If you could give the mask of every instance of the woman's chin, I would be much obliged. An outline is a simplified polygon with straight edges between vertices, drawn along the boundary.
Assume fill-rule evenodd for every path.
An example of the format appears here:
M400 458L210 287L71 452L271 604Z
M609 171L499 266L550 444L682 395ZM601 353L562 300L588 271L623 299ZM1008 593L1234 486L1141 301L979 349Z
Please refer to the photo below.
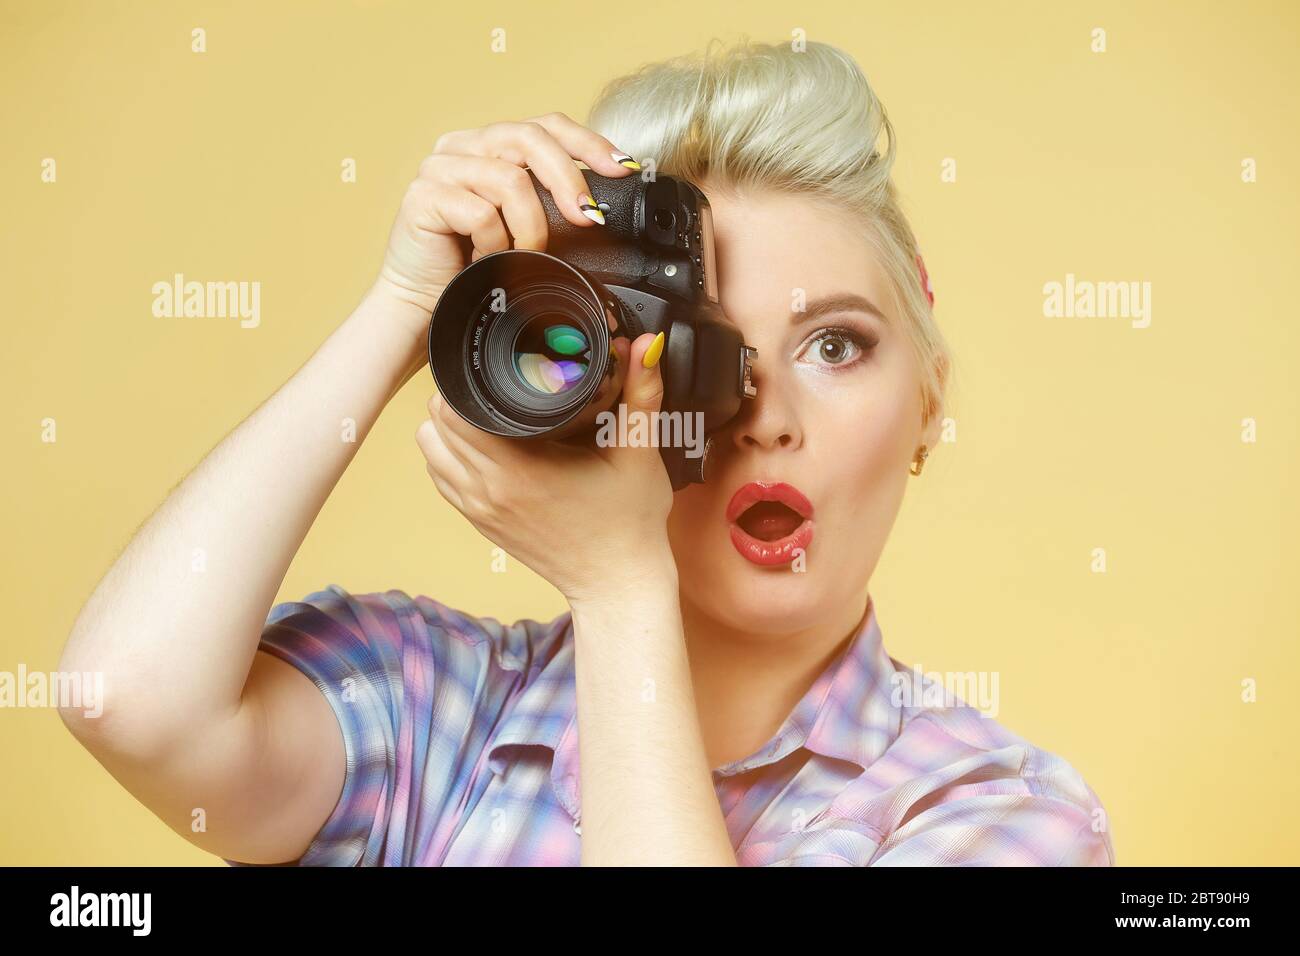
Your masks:
M824 579L808 570L796 570L793 563L780 566L754 564L741 558L733 551L730 555L716 555L717 560L693 560L684 565L679 560L679 580L683 597L719 623L751 633L786 633L804 628L825 613L829 597Z

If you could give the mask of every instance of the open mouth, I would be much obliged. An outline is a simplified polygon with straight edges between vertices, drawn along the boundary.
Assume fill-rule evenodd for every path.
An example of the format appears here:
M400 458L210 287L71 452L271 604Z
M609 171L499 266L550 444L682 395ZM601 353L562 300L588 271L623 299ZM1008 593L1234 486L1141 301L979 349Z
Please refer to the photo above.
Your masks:
M787 564L804 553L813 536L812 503L796 488L783 482L750 482L739 489L728 504L726 516L730 526L732 544L742 556L756 565L771 566Z
M745 510L735 522L747 533L760 541L771 542L792 534L804 521L804 517L782 502L767 500L755 503Z

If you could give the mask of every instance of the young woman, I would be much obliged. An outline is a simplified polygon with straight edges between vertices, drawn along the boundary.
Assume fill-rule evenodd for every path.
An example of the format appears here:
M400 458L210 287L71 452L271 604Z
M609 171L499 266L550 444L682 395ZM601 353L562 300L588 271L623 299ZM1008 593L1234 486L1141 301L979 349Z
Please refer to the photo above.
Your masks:
M803 50L748 44L648 66L605 89L586 127L559 113L443 134L401 203L380 275L361 303L288 382L233 432L171 493L104 578L75 624L61 666L105 673L106 712L96 721L66 713L71 730L126 787L185 838L235 864L434 865L698 864L703 865L1113 864L1112 842L1098 798L1070 766L959 701L945 700L886 653L869 583L909 482L937 444L950 358L931 311L927 278L889 176L896 144L885 111L852 58L816 42ZM460 237L472 237L475 258L505 248L545 249L548 223L524 169L532 170L575 226L600 230L602 217L574 160L605 176L639 176L637 156L697 184L713 204L721 308L756 350L757 395L715 440L708 481L673 493L656 449L538 446L490 436L467 425L435 393L415 435L435 488L487 537L556 586L571 609L553 621L503 624L395 590L355 596L336 586L271 607L292 558L358 445L338 441L337 422L351 416L364 437L392 395L424 365L427 322L442 289L465 266ZM659 409L662 341L648 334L616 342L630 411ZM197 547L206 551L206 573L189 570Z

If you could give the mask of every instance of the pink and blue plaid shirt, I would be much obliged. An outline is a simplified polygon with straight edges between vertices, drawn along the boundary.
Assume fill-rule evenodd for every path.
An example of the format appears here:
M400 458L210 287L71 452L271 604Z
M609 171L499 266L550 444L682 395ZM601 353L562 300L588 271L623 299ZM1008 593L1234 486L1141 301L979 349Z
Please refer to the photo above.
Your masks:
M347 772L339 801L297 866L579 865L581 826L573 635L568 612L547 623L525 620L509 625L465 614L424 596L413 598L400 591L353 595L334 584L300 601L275 605L269 616L260 647L298 667L321 689L343 726ZM1064 759L1031 745L973 707L925 692L929 682L885 653L873 599L858 632L809 689L771 740L751 755L713 770L717 796L741 866L975 865L1114 865L1114 852L1102 805L1080 775Z

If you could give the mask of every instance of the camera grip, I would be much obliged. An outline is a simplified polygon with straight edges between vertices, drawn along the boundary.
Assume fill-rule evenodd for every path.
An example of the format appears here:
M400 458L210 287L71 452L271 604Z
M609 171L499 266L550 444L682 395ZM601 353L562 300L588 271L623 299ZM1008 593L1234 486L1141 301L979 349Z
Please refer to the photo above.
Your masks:
M588 169L579 170L588 183L588 193L605 214L605 225L593 228L575 225L562 215L550 193L529 168L528 173L547 217L549 232L548 250L557 255L555 249L569 242L604 242L636 239L644 194L639 177L610 178Z

